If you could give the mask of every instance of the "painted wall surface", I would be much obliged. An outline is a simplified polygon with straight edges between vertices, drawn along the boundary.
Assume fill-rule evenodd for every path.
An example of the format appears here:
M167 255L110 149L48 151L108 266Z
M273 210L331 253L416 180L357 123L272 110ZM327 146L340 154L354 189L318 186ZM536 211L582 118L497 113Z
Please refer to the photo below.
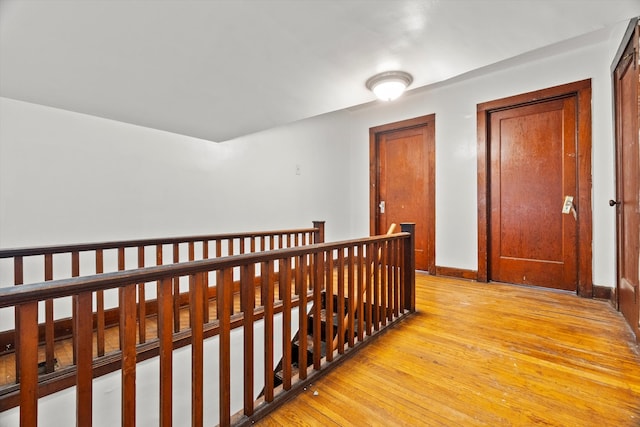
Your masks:
M261 137L218 144L108 120L12 100L4 98L0 104L0 247L23 246L239 231L309 227L314 219L326 220L331 226L328 231L332 237L347 233L348 204L344 174L348 164L348 146L341 140L338 128L334 132L316 131L317 127L329 128L321 118L304 127L295 125L277 132L264 132Z
M614 212L606 203L614 191L610 64L627 23L496 65L441 84L411 91L394 104L373 103L326 115L219 144L8 99L0 101L0 247L7 247L272 228L309 226L313 219L327 220L327 241L368 235L369 227L369 127L432 113L436 113L436 265L473 270L477 268L476 104L491 100L584 79L593 79L593 280L598 285L611 286L615 283L614 254Z

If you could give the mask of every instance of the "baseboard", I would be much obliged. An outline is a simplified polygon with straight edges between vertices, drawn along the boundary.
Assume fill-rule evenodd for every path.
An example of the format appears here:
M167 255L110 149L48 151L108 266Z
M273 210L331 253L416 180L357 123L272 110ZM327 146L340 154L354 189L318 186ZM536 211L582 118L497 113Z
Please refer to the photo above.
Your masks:
M616 293L616 289L611 287L593 285L592 290L593 288L593 299L600 299L609 301L613 307L616 307L616 300L617 302Z
M470 280L477 280L478 274L477 276L477 271L473 270L469 270L449 267L436 266L436 275L441 276L445 276L465 279Z

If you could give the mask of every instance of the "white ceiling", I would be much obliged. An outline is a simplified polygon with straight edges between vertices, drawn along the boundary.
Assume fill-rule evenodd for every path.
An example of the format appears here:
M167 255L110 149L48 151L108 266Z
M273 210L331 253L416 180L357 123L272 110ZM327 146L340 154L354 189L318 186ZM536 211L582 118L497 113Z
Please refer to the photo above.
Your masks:
M640 0L229 0L160 0L0 0L0 96L41 104L214 141L222 141L313 116L370 102L375 98L364 86L366 79L382 70L401 69L414 75L413 88L432 84L536 49L607 27L640 14Z

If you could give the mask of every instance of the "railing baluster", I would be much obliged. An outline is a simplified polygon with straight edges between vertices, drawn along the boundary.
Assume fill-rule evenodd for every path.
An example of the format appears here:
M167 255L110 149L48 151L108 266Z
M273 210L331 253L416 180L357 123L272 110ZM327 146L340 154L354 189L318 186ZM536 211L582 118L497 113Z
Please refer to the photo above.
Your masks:
M54 362L55 355L54 354L55 336L54 323L54 303L52 299L47 299L45 302L45 371L49 373L53 372L55 367ZM53 256L50 252L44 255L44 280L49 281L53 280Z
M347 284L348 288L347 292L348 294L347 307L347 325L346 329L348 336L347 340L349 347L353 347L355 343L354 339L355 325L354 319L355 315L355 301L357 297L354 288L354 248L350 245L347 249Z
M122 418L122 426L135 427L136 415L136 300L136 288L135 284L131 284L119 289L120 309L121 350L122 356L121 366L122 386L121 398Z
M122 328L122 317L124 313L124 309L122 306L123 300L122 289L119 289L118 294L119 294L120 316L121 321L119 331L119 349L122 350L124 349L124 341L125 337L123 336L124 332ZM125 268L125 248L121 246L117 248L117 257L118 271L123 271Z
M163 264L163 244L156 244L156 266L159 266ZM156 295L159 295L160 292L161 282L159 279L156 283ZM156 329L156 335L160 340L160 331L159 326ZM160 303L159 298L160 297L156 296L156 302L159 306ZM159 324L160 321L160 317L158 313L157 320Z
M345 273L344 254L344 249L340 248L338 251L338 267L337 272L338 278L337 301L337 311L339 320L337 323L337 347L339 354L344 354L344 340L345 334L344 323L342 320L345 314L345 300L344 277Z
M356 309L357 317L357 333L358 341L362 341L364 337L364 280L363 276L364 272L363 265L364 260L363 251L363 245L357 245L356 267L355 269L357 276L357 305Z
M365 282L366 289L366 306L365 310L366 326L366 334L371 337L372 334L372 325L373 303L372 280L373 269L372 269L374 261L373 252L373 245L367 242L366 247L365 275L366 283Z
M291 340L292 336L291 325L291 271L290 259L286 258L280 259L279 264L280 300L282 300L283 308L282 312L283 336L282 344L283 348L282 366L283 370L283 389L288 391L291 387L292 366L291 353ZM305 352L305 349L300 350Z
M315 278L313 293L314 297L314 303L313 308L314 312L313 331L313 364L315 370L320 370L322 357L321 352L321 334L322 330L321 317L321 298L323 273L322 269L323 263L322 261L323 253L319 252L315 252L313 255L313 275ZM306 349L302 349L303 352Z
M146 343L146 310L145 283L140 283L137 285L138 289L138 325L139 343ZM145 246L138 246L138 268L145 268Z
M190 311L192 334L192 383L191 387L192 393L192 426L202 427L203 423L203 376L204 372L203 368L204 358L204 335L203 330L204 316L203 307L200 302L204 299L204 275L207 273L198 273L190 276L190 290L191 298Z
M188 259L190 262L195 260L195 244L192 240L188 244ZM192 328L193 326L193 317L191 307L189 307L189 327ZM201 305L201 303L204 298L200 298L202 299L197 300L196 299L197 303ZM189 305L193 304L193 302L189 297ZM189 289L191 289L191 283L189 283Z
M387 316L387 310L386 308L387 298L387 247L386 242L381 242L380 270L380 322L382 326L386 326Z
M174 305L173 308L174 332L180 332L180 277L174 277L173 282L173 301ZM174 242L173 247L173 263L175 264L179 263L179 244Z
M308 289L306 284L307 278L306 255L301 255L297 257L296 279L296 288L298 289L299 301L299 349L307 349L308 318L307 313ZM298 351L299 378L302 380L306 379L307 375L307 351Z
M399 260L398 253L400 246L398 241L394 239L391 243L393 247L393 313L396 318L400 315L400 268L398 265Z
M160 392L160 411L159 416L161 425L171 425L172 419L172 387L173 359L172 355L173 351L173 333L172 329L173 309L172 278L168 277L161 280L158 286L158 293L157 297L158 309L157 323L159 343Z
M381 289L380 280L381 248L379 243L375 242L373 245L372 257L373 279L372 288L373 286L373 327L376 332L380 329L380 316L381 312L380 295L380 287Z
M403 279L404 283L403 290L403 309L413 312L415 311L415 254L414 250L415 246L415 224L411 223L401 224L401 231L409 233L409 238L404 240L403 255L403 262L404 272Z
M331 362L333 359L334 343L333 335L334 336L333 322L334 308L334 292L333 251L328 251L326 254L326 263L327 263L325 271L326 277L325 282L326 290L325 295L326 301L325 305L326 319L326 358L327 362Z
M21 368L20 383L20 427L26 427L37 426L38 393L38 374L37 370L38 360L38 301L28 302L15 307L20 319L19 336L20 334L20 344L17 350L17 360L19 359Z
M386 242L385 248L386 252L386 260L387 286L387 319L390 323L393 318L393 261L392 242Z
M23 256L16 256L14 259L14 285L22 285L24 280ZM14 308L14 330L19 331L21 327L20 316L20 311L18 308ZM20 358L16 356L15 361L15 365L16 383L19 383L21 375ZM14 344L16 351L20 346L20 333L16 333L14 337Z
M97 328L96 332L97 350L97 356L100 357L105 355L105 323L104 300L104 290L100 290L96 292L96 318ZM104 270L103 249L96 249L96 274L102 274Z
M399 258L398 263L399 285L398 283L399 289L399 309L401 314L405 314L404 299L405 298L404 291L405 293L404 284L404 273L405 269L404 256L404 242L398 242L398 256Z
M271 277L273 270L273 261L261 262L262 290L264 313L264 339L265 357L264 361L265 365L265 385L264 394L266 403L274 400L274 345L273 341L274 325L274 307L273 303L274 297L274 291Z
M210 319L209 312L209 277L208 273L203 274L204 297L202 298L203 312L203 322L208 324ZM202 255L203 259L209 259L209 241L205 239L202 243Z
M217 285L217 297L219 328L219 402L220 418L219 422L221 426L229 426L231 417L230 408L230 327L231 307L233 303L233 270L228 268L220 270Z
M249 416L253 415L254 403L254 319L255 297L255 286L254 282L255 274L255 268L254 264L249 264L242 267L241 272L241 297L243 317L243 335L244 341L243 345L244 355L244 415Z
M72 324L72 342L73 364L77 364L77 352L76 350L77 346L76 327L76 323L73 318L74 318L76 310L76 299L72 297ZM80 271L79 252L74 250L71 254L71 273L72 277L80 277Z
M76 347L75 352L77 356L76 369L76 426L92 426L92 404L93 400L92 391L92 387L93 377L92 372L93 350L93 311L92 307L93 301L93 297L91 292L84 292L74 297L76 312L74 313L76 337Z

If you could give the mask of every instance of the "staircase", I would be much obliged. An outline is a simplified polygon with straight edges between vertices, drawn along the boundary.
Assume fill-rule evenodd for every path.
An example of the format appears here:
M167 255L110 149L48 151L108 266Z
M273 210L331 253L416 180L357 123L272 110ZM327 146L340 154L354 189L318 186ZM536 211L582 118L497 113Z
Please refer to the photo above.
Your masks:
M320 359L326 358L327 342L327 321L330 316L333 325L332 329L333 333L330 338L333 344L331 348L336 349L338 341L338 323L347 316L348 298L344 297L344 309L342 315L338 312L338 295L333 295L331 314L329 317L327 306L327 295L324 290L321 295L321 307L320 316L321 334ZM314 350L313 345L314 339L313 330L315 322L314 316L316 310L311 309L307 316L307 329L305 332L306 340L300 339L301 330L297 332L291 342L292 377L297 376L300 370L299 364L301 351L306 351L306 357L301 358L306 361L305 369L313 364L314 358ZM274 373L274 386L278 386L283 383L284 375L283 363L282 359L277 366ZM357 335L357 320L355 321L356 327L352 333L354 337ZM345 331L344 343L348 340L349 331ZM305 349L301 348L301 345L305 345ZM301 340L305 343L301 344Z
M327 355L327 348L337 349L341 355L344 351L344 344L348 343L349 347L353 347L357 336L361 341L365 331L358 330L366 325L369 336L371 331L371 325L378 331L378 320L386 324L387 309L382 305L377 304L372 301L365 301L364 289L355 292L351 282L349 295L354 295L351 302L342 290L341 295L332 294L329 299L326 290L322 290L319 301L321 305L319 329L316 321L315 316L318 311L314 306L307 315L306 330L302 340L300 330L296 333L291 343L291 378L297 377L300 372L302 362L305 372L300 378L306 378L306 369L314 363L326 357L329 362L333 359L333 354ZM274 372L274 388L284 383L285 370L281 359ZM314 339L315 335L320 335L320 357L314 358ZM372 263L372 269L380 262L382 251L378 251L376 258ZM393 222L385 235L390 235L394 233L397 225ZM332 327L328 328L327 323L330 319ZM354 311L350 317L349 308ZM306 355L300 355L302 351L306 351ZM331 346L326 345L331 340ZM343 332L343 337L338 335ZM362 270L357 274L363 274Z

